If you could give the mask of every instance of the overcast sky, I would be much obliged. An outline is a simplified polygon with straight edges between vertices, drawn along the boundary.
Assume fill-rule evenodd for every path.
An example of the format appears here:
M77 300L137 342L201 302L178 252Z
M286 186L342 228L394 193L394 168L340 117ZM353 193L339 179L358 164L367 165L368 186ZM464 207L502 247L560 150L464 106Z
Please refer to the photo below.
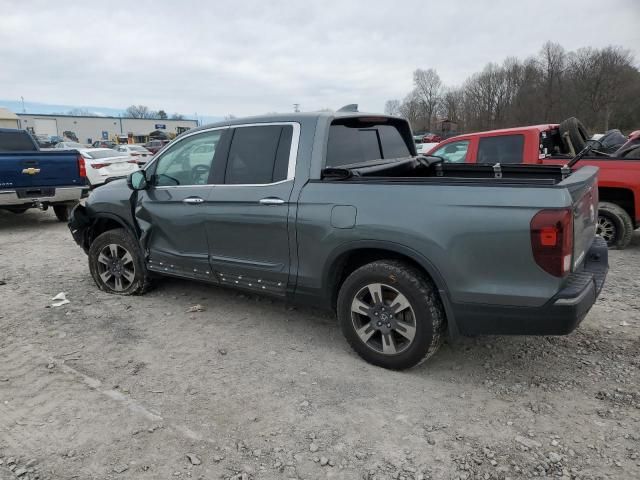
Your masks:
M196 1L52 1L0 0L0 99L15 100L24 95L25 100L50 103L124 108L133 103L184 114L241 115L292 110L292 103L300 103L303 110L337 108L348 103L360 103L360 111L382 111L386 99L401 98L410 90L414 68L436 68L445 83L455 86L490 61L500 62L507 56L525 57L536 53L547 39L558 42L570 51L585 46L603 47L612 44L628 48L640 61L640 0L570 0L541 2L507 1L376 1Z

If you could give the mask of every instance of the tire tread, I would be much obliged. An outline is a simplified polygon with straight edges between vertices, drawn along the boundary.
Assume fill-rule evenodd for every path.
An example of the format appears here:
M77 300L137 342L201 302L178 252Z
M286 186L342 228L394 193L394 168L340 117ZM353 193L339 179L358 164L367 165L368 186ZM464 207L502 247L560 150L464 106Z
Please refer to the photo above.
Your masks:
M634 228L631 218L625 210L617 204L609 202L600 202L598 206L598 211L604 211L615 217L618 221L619 225L617 225L619 233L617 241L613 245L609 245L610 248L623 249L627 247L632 240Z
M141 295L147 292L152 286L152 279L144 263L144 259L140 253L140 248L137 243L131 236L127 230L122 227L117 229L107 230L99 235L93 240L89 249L89 260L91 273L97 286L102 290L108 293L119 295ZM96 278L96 274L92 265L92 257L100 247L100 243L115 243L115 241L127 244L129 251L136 256L136 267L141 274L138 285L135 289L125 292L119 292L106 289L104 285Z
M446 328L446 321L442 304L434 286L430 279L425 276L423 272L406 262L390 259L374 261L359 268L350 274L345 283L354 275L370 274L375 275L383 271L397 277L402 277L408 282L418 295L422 297L427 305L432 327L430 344L423 346L424 352L420 359L409 365L403 365L398 367L386 366L388 368L400 370L417 366L423 363L435 354L444 340ZM350 346L360 357L358 340L348 335L344 335ZM342 287L339 293L338 305L342 305L344 291ZM340 323L344 325L347 320L343 319ZM352 322L349 317L348 322Z

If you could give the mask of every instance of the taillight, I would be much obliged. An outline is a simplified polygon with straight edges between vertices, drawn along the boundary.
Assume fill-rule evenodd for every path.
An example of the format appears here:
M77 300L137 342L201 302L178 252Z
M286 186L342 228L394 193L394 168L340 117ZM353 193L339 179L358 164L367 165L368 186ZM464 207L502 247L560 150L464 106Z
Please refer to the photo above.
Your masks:
M563 277L571 271L573 244L573 216L570 208L560 210L541 210L531 219L530 230L532 250L535 261L545 271L557 277Z
M85 161L81 154L77 156L77 160L79 175L80 177L85 178L86 176L86 170Z
M111 164L108 163L90 163L90 166L95 169L99 169L107 166Z

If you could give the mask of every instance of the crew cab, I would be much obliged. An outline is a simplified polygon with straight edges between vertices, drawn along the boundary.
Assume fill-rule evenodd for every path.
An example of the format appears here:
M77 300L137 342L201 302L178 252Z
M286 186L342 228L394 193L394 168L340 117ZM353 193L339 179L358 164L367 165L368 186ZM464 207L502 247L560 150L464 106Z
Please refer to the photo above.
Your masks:
M446 162L457 163L522 164L563 165L572 157L561 132L561 124L545 124L539 125L470 133L449 138L430 149L427 154L442 157ZM612 158L600 155L586 155L576 166L595 166L599 168L598 181L598 190L599 200L597 233L604 238L610 247L625 248L631 240L634 229L640 227L640 158ZM578 131L570 131L571 136L576 144L581 139L576 139Z
M88 255L89 270L98 287L109 293L127 295L144 293L155 277L171 276L280 297L336 311L343 332L351 346L363 359L386 368L401 369L416 365L436 352L445 334L566 334L574 330L591 308L603 285L608 267L606 243L595 235L596 167L584 167L574 172L555 166L504 166L498 173L491 165L448 165L438 158L417 156L409 124L401 118L354 112L278 114L230 121L190 130L160 152L145 168L95 190L84 206L75 207L69 225L72 235Z
M70 209L83 197L87 195L86 174L84 159L77 151L52 150L41 151L35 139L26 130L8 129L0 129L0 209L8 210L15 213L22 213L31 208L37 207L45 210L51 205L59 221L68 221Z

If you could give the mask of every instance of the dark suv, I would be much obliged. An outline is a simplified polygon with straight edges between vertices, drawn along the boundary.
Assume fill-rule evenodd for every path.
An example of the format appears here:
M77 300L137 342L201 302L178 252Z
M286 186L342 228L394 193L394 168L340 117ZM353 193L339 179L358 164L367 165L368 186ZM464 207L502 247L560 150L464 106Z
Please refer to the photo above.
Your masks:
M169 140L151 140L143 145L144 147L145 148L153 154L157 153L160 149L162 149L168 142L169 144Z

